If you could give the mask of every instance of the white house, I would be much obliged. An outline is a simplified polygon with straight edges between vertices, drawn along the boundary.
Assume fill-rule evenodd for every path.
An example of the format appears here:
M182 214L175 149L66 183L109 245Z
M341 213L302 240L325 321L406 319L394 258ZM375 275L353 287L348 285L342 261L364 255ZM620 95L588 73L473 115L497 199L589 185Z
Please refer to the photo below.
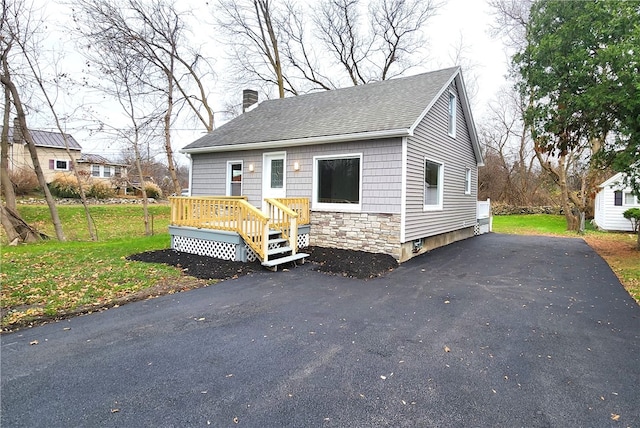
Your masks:
M595 212L594 221L597 227L604 230L615 231L632 231L632 225L630 221L623 217L623 212L630 208L640 208L640 202L636 196L632 194L631 189L624 186L622 173L618 173L598 186L598 190L595 200Z

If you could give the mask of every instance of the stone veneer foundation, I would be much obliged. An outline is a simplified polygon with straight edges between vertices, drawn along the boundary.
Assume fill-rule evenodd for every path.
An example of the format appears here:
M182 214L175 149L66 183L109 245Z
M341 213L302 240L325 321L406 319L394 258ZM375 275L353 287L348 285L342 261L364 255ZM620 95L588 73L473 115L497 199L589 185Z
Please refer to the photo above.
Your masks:
M401 216L397 214L351 213L313 211L309 214L311 218L310 245L315 246L357 250L375 253L386 253L399 260L401 256L400 233Z

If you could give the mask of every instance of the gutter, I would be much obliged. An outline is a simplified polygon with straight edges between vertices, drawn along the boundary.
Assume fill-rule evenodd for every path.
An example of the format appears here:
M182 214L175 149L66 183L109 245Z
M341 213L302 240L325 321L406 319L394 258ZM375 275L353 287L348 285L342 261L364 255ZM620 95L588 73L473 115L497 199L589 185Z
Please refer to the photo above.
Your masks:
M205 147L179 150L180 153L188 154L209 153L235 151L240 151L297 146L303 146L319 144L325 144L376 139L402 137L408 137L413 135L413 131L406 128L355 133L349 134L334 135L271 141Z

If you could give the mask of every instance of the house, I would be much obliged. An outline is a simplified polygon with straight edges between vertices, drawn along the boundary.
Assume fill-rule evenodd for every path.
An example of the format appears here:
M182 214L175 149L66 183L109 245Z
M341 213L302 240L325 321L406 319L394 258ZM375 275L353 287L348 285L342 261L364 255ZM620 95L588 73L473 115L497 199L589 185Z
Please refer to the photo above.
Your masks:
M598 186L598 190L595 199L595 209L594 222L598 228L609 231L633 231L632 224L629 220L623 217L623 212L630 208L640 208L640 202L636 196L632 194L631 189L625 186L623 182L623 173L618 173Z
M65 147L65 143L62 133L34 130L29 130L34 141L38 155L38 159L44 174L47 183L51 182L56 174L60 172L69 172L71 167L70 158ZM29 150L23 137L20 131L20 126L8 128L9 138L9 170L16 171L23 169L33 170L33 164ZM70 152L76 162L81 156L81 147L76 140L72 136L67 134L66 137Z
M267 201L291 202L301 217L308 216L306 230L299 230L302 244L387 253L402 261L433 248L473 236L477 224L476 207L478 166L483 165L483 159L460 68L456 67L412 76L335 90L266 101L183 148L182 152L190 157L190 199L218 194L226 196L228 200L220 200L221 207L234 197L242 196L248 204L270 213L274 212ZM172 204L178 204L172 215L172 243L179 243L186 224L197 225L199 232L189 231L189 251L196 251L198 238L208 222L188 220L184 213L204 212L207 199L200 206L188 208L182 198L172 198Z
M94 154L83 154L76 162L78 170L83 172L88 176L96 180L108 181L114 188L121 189L125 194L128 184L127 166L124 164L113 162L100 155Z

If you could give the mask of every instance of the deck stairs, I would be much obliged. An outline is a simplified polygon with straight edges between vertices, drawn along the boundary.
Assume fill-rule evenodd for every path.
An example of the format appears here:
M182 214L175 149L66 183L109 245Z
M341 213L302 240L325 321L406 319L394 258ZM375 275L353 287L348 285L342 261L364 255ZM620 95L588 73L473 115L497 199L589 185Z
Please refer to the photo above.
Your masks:
M278 266L288 263L294 263L294 265L300 262L300 264L304 264L305 258L309 257L309 254L305 253L294 253L293 249L291 248L287 239L282 238L280 231L274 230L269 230L268 248L266 260L261 264L272 271L277 271Z

